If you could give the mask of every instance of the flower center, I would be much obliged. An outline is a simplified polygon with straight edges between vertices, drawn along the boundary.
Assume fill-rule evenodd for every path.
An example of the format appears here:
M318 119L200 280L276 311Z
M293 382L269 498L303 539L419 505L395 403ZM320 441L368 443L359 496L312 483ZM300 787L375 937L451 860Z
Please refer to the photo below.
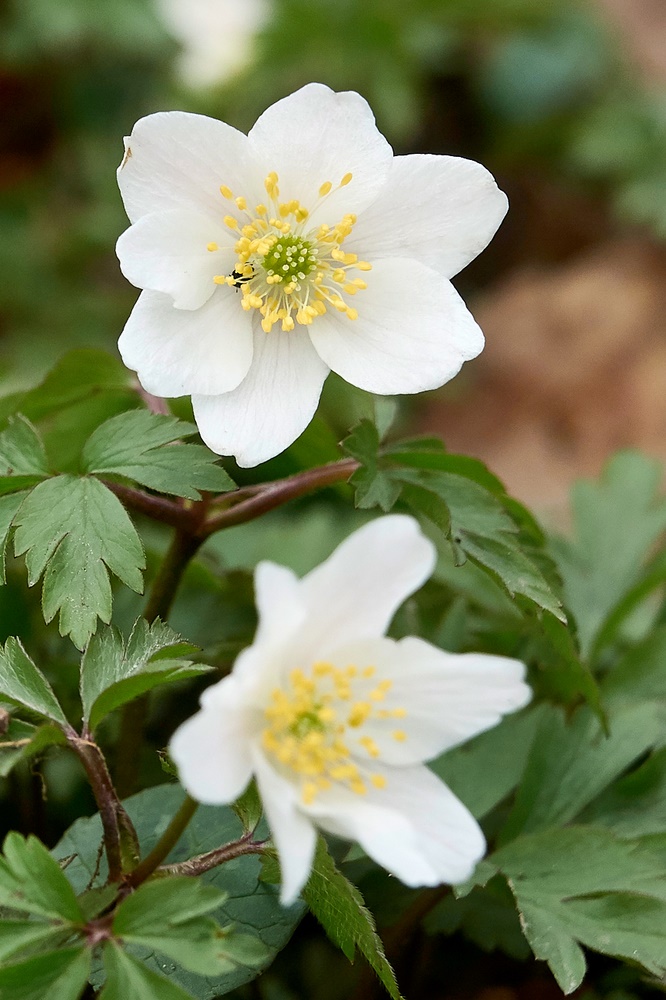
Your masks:
M284 331L294 330L296 324L307 326L330 309L343 313L353 321L359 314L346 300L367 287L365 280L349 273L355 271L370 271L372 265L343 250L342 245L351 233L357 217L348 213L334 227L324 224L312 227L308 222L314 208L318 208L333 190L333 184L328 180L319 187L319 200L308 210L298 200L279 202L278 174L271 172L264 180L269 205L258 204L251 213L243 196L235 197L227 186L222 185L220 190L224 198L233 203L242 220L235 215L226 215L223 222L235 238L234 249L238 259L231 274L214 276L215 283L242 290L241 306L245 311L259 310L263 330L268 333L278 321ZM351 182L353 174L347 173L336 190ZM207 248L211 253L220 250L218 243L208 243Z
M358 668L354 666L339 668L325 661L314 665L309 676L299 669L292 670L287 685L273 690L264 713L266 724L262 734L263 746L282 772L299 781L303 804L310 805L319 792L328 790L337 782L358 795L367 794L368 783L381 790L386 784L385 774L370 772L366 761L381 759L381 750L374 738L363 730L367 723L385 719L388 724L387 735L400 743L406 739L405 731L391 728L392 720L406 717L406 709L380 707L393 687L390 679L375 682L376 667Z

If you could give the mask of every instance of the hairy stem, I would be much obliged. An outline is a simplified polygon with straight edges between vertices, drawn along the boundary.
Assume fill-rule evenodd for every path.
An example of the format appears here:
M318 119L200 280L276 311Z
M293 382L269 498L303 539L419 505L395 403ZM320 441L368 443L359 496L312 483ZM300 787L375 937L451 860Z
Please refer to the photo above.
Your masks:
M197 876L238 857L253 854L260 854L264 852L269 841L252 841L250 831L237 841L231 842L221 847L182 862L170 865L162 866L161 871L173 875Z
M69 745L82 762L92 789L101 819L109 872L109 881L113 882L121 880L123 869L123 840L129 840L130 852L135 853L139 850L136 835L130 819L121 803L113 784L103 755L98 745L90 739L80 737L72 730L66 734Z
M197 810L199 803L187 796L155 846L142 860L125 879L125 885L132 888L136 887L148 878L168 855L178 842L184 831Z

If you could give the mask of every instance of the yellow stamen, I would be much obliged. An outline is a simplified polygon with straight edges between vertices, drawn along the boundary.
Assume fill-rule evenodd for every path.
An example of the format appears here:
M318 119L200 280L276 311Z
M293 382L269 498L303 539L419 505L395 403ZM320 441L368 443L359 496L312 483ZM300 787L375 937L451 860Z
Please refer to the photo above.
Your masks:
M329 181L327 181L321 185L319 189L319 193L320 197L326 196L332 189L332 183Z
M347 185L351 182L353 176L351 172L345 174L340 182L340 187L343 187Z
M214 242L209 242L211 243L208 243L206 248L208 252L214 252L218 250L219 250L219 248L218 244Z
M230 188L225 185L220 185L220 191L224 198L230 200L233 198L233 194Z

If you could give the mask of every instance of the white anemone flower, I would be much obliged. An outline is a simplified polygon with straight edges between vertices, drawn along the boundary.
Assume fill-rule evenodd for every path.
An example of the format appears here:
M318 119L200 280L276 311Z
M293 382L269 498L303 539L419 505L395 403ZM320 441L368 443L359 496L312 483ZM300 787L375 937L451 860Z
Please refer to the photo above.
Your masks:
M234 455L241 466L252 467L280 453L300 435L314 415L329 369L359 388L378 394L416 393L443 385L483 349L483 335L449 280L487 245L506 212L507 200L483 165L458 157L422 154L394 156L364 99L354 92L335 93L321 84L310 84L264 111L248 135L209 117L179 112L158 113L139 120L129 138L117 177L131 225L116 244L123 274L142 292L118 345L125 364L136 371L144 388L157 396L191 395L195 418L204 441L216 454Z
M268 20L270 13L270 0L160 0L156 0L157 9L167 29L182 46L179 68L183 83L194 89L206 88L223 83L243 70L251 62L256 35Z
M412 517L391 514L368 523L342 543L330 558L300 580L288 569L265 561L258 566L254 580L260 621L254 643L239 656L230 675L203 692L200 711L180 726L169 747L186 791L203 804L233 803L254 774L281 864L283 904L292 903L309 877L318 829L359 843L369 856L409 886L429 886L466 880L485 851L484 836L470 812L423 763L496 724L504 714L519 709L531 699L521 662L500 656L446 653L419 638L389 639L384 634L398 606L427 580L435 565L435 549Z

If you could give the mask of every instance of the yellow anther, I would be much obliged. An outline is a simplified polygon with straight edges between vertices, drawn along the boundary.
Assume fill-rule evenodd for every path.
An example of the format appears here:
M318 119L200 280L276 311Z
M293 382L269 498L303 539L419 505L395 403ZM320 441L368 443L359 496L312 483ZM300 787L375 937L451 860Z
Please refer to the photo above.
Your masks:
M223 221L226 226L232 229L238 229L239 223L234 217L230 215L226 215Z
M380 756L380 751L377 745L373 739L367 736L359 737L359 743L368 753L371 757L376 758Z
M217 275L213 277L213 283L220 285L224 285L228 283L228 279L226 275Z
M242 196L235 197L235 202L239 210L245 210L247 207L247 203L246 199Z
M209 242L211 243L208 243L206 248L208 252L214 252L218 250L219 250L219 248L218 244L214 242Z
M378 789L383 789L387 786L387 781L386 777L382 774L373 774L370 776L370 780L373 786Z
M345 293L353 296L357 293L358 289L355 285L356 284L348 283L343 286Z
M372 711L372 705L368 702L356 702L352 707L348 717L347 724L352 727L356 728L364 723L370 715Z
M326 196L332 189L332 183L329 181L327 181L321 185L319 189L319 196L322 197ZM350 177L351 180L351 174Z
M376 666L369 666L364 668L362 672L362 677L367 678L372 678L376 673Z
M264 204L260 203L255 208L255 215L262 217L267 215L267 208Z
M230 200L233 198L233 194L230 188L225 185L220 185L220 191L223 197Z
M340 182L340 187L343 187L347 185L351 182L353 176L351 172L345 174Z
M394 730L392 734L393 739L399 742L405 742L407 739L407 733L403 730Z
M353 321L358 319L358 311L353 308L348 308L345 310L347 318Z
M351 285L352 284L358 289L364 290L367 289L367 282L360 278L352 279Z
M362 271L368 271L372 270L372 264L365 261L360 261L356 264L356 268Z
M355 780L352 780L350 784L351 791L359 795L363 795L367 794L367 788L363 781L359 779Z
M314 782L307 782L303 785L302 792L302 798L303 804L308 805L312 804L319 790L318 785Z
M393 682L389 679L384 679L370 692L370 698L375 701L379 701L383 700L388 692L393 687Z
M332 275L332 280L338 283L343 283L346 279L346 275L344 269L336 269Z

